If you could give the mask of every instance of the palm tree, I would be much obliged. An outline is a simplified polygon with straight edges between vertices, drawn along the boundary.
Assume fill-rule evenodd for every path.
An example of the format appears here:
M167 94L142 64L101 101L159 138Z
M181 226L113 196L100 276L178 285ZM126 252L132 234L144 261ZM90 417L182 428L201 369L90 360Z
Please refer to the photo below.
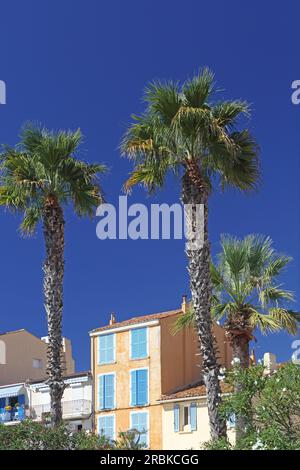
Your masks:
M74 156L82 140L81 132L61 131L53 132L41 127L28 124L23 129L19 145L15 148L6 147L1 156L0 167L0 204L24 215L20 228L23 233L29 235L34 232L37 224L42 220L46 252L46 258L43 266L44 276L44 300L47 317L49 341L47 351L48 361L47 365L48 383L50 388L51 404L51 420L53 425L58 425L62 419L61 399L64 391L63 372L61 360L62 348L62 319L63 297L64 255L64 227L65 223L63 209L69 202L73 203L75 213L80 216L93 216L95 207L102 203L102 193L96 176L105 170L104 165L90 164L77 160Z
M212 315L215 320L222 321L233 348L233 355L240 367L245 368L249 366L249 343L254 337L255 330L259 330L264 333L284 330L291 334L296 334L298 330L298 323L300 319L299 313L292 311L287 305L294 300L293 293L283 288L278 279L283 270L289 263L291 258L276 252L272 246L272 239L257 235L250 235L241 240L227 235L221 238L221 252L218 256L217 264L211 264L211 277L213 285ZM184 328L192 326L196 327L196 317L194 312L191 308L186 314L181 316L177 321L174 329L175 333ZM243 436L247 420L242 416L238 416L236 424L238 438ZM237 382L235 390L240 391L241 387Z
M218 366L214 350L211 326L211 313L210 245L208 235L208 199L214 185L219 185L223 188L230 186L244 191L255 188L259 176L257 152L257 147L248 130L238 131L236 122L241 115L249 115L248 104L242 101L212 101L216 91L213 74L206 67L196 76L182 84L171 82L151 82L145 93L146 109L143 115L133 117L134 121L130 126L123 138L121 145L122 154L134 160L135 167L124 188L129 192L135 184L142 184L150 193L164 185L166 173L171 172L181 176L181 199L185 209L186 224L189 242L186 246L192 298L203 361L203 369L208 398L208 406L211 434L213 438L224 435L225 431L225 424L218 411L220 400L220 388L218 378Z
M221 237L221 252L218 256L218 263L210 266L211 276L213 287L212 316L215 320L223 322L228 337L233 347L233 356L241 367L245 368L249 366L249 342L254 339L255 330L260 330L263 334L284 330L293 335L297 334L300 315L285 305L294 301L294 295L291 291L283 289L278 279L284 269L291 261L290 257L277 253L273 247L271 238L258 235L250 235L241 240L231 236L227 235ZM176 320L174 334L184 328L192 326L196 327L196 320L193 308Z

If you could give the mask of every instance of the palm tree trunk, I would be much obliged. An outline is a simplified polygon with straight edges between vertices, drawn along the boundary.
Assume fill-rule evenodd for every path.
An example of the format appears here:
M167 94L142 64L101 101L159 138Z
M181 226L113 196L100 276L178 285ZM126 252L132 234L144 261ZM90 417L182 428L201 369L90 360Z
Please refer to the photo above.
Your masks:
M208 237L208 191L205 185L201 179L196 182L191 179L188 169L182 180L182 200L185 210L186 234L189 241L186 246L186 252L188 259L188 269L190 277L190 285L198 335L200 343L200 348L203 364L203 372L207 393L208 410L210 426L211 438L214 439L221 437L226 436L226 426L218 411L221 400L221 391L218 377L219 373L219 367L217 363L212 332L211 307L211 297L212 289L210 275L210 245Z
M64 253L64 221L63 212L55 197L49 196L44 204L43 217L43 226L46 249L46 257L43 268L44 274L44 300L48 326L47 373L48 377L47 382L50 388L51 408L51 422L53 426L59 425L62 420L62 410L61 401L64 390L64 382L62 376L62 319L63 297Z
M245 334L233 334L232 337L231 344L232 342L233 356L234 358L238 358L240 367L244 368L248 368L249 366L249 337Z
M249 335L241 333L241 334L231 333L231 341L233 352L233 358L239 359L239 367L244 368L249 368ZM235 428L237 441L245 436L246 432L246 428L249 423L248 417L241 414L239 414L236 418ZM242 392L243 388L242 384L237 381L234 386L235 393L239 393Z

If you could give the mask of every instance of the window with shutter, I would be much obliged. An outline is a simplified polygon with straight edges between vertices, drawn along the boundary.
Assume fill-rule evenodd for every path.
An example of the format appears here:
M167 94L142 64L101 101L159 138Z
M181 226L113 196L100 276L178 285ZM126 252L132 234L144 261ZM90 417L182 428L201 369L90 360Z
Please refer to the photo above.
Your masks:
M104 435L107 438L113 440L115 439L115 416L113 415L107 415L105 416L100 416L98 422L98 431L100 435Z
M115 375L113 374L104 374L100 376L99 377L99 399L98 401L99 405L99 409L110 409L115 408Z
M180 420L180 408L178 404L175 404L174 407L174 432L179 432Z
M148 404L148 369L139 369L131 371L131 398L130 402L131 406L142 406Z
M99 365L112 363L115 362L115 334L109 334L105 335L102 335L98 337L98 363Z

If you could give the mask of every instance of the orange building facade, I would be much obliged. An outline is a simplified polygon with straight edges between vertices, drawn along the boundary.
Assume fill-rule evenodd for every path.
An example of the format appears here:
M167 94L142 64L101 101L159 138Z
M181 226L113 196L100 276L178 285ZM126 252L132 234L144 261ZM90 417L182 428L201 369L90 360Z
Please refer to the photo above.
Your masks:
M201 363L197 336L192 328L187 329L175 335L172 334L172 329L177 318L185 312L187 306L185 300L180 309L171 311L132 318L126 321L117 323L113 314L109 325L90 331L91 345L91 359L94 388L94 426L95 432L104 434L113 439L117 439L119 432L137 428L141 433L141 442L144 446L154 450L163 449L162 437L163 433L163 405L161 401L162 396L170 394L183 387L197 383L201 380ZM219 362L222 366L229 367L232 357L230 347L226 339L224 329L214 323L213 330L217 342Z

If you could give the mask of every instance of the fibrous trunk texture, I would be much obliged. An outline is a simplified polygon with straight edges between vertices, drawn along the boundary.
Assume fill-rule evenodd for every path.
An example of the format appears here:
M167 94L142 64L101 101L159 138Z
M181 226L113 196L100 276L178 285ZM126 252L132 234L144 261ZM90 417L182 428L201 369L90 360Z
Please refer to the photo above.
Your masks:
M211 310L211 300L212 290L210 274L210 245L208 237L208 190L205 184L197 173L192 168L184 174L182 181L182 201L185 211L186 234L189 241L186 243L186 254L188 258L188 268L190 279L190 285L192 300L196 321L197 330L200 343L200 348L203 364L203 374L207 392L208 410L210 426L210 430L212 439L220 437L226 436L226 425L224 419L220 416L219 407L221 400L221 392L219 380L219 367L217 362L212 329Z
M51 408L51 422L53 426L59 425L62 420L62 407L61 402L64 390L64 386L62 364L62 319L63 297L64 254L64 221L63 212L55 197L49 196L45 202L43 212L43 226L46 249L46 257L43 268L44 274L44 299L48 325L47 372L48 377L47 382L50 388Z
M249 336L246 331L243 335L242 331L238 334L236 331L235 334L231 333L231 340L233 352L233 357L239 359L239 367L244 368L249 368ZM236 427L236 439L238 440L246 435L246 428L248 420L247 417L240 414L236 418L235 429ZM242 384L236 382L234 388L236 393L240 393L243 388Z

